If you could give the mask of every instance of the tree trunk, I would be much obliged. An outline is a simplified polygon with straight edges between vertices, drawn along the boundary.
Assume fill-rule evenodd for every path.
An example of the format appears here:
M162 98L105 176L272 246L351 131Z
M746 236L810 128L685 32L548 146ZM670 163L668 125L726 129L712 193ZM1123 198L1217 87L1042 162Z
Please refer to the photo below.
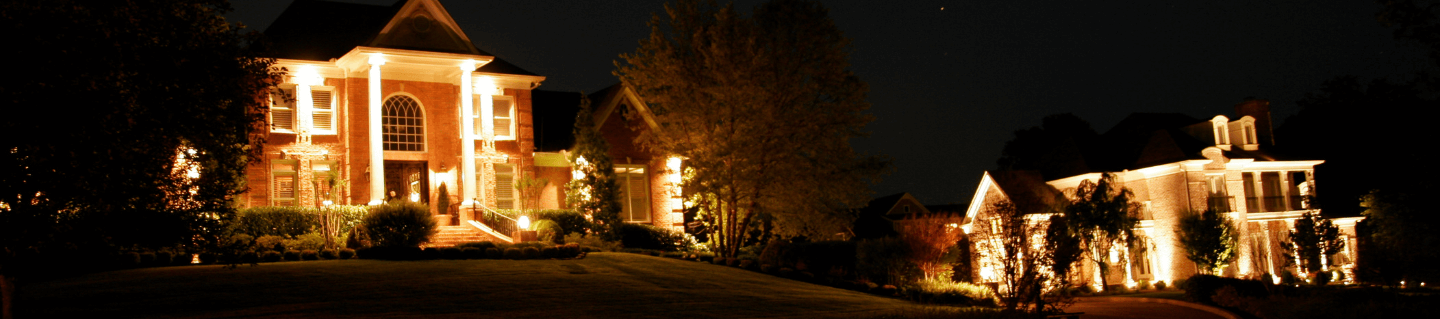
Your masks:
M7 319L13 319L13 304L15 289L13 280L13 276L6 276L0 273L0 304L3 304L3 308L0 308L0 318Z

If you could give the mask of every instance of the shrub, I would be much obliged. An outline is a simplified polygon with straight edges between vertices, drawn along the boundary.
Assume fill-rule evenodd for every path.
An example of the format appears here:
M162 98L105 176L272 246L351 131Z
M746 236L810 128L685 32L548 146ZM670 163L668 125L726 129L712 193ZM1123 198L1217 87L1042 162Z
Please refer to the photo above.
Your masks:
M126 252L118 255L116 260L118 265L125 268L134 267L141 265L142 259L141 254L137 252Z
M254 264L259 262L259 256L257 252L251 251L245 251L238 254L238 262L248 264Z
M363 219L363 224L372 241L373 245L379 247L416 247L430 240L438 231L437 224L431 216L427 207L418 203L406 202L395 202L372 207L371 212Z
M433 247L426 247L428 248L423 248L423 252L420 259L429 260L439 259L443 257L443 254L439 248Z
M316 250L323 249L326 241L324 235L317 232L312 232L296 236L292 239L283 241L286 249L302 250Z
M1280 274L1281 278L1281 284L1288 286L1293 286L1299 283L1300 279L1291 272L1287 270L1282 270Z
M328 260L337 259L339 256L339 252L335 249L324 249L320 251L319 256L320 258Z
M1332 273L1328 271L1318 271L1315 275L1311 283L1318 286L1323 286L1328 284L1332 278Z
M296 207L287 206L281 207L269 206L248 208L240 210L231 224L231 229L237 232L262 237L269 235L282 236L295 236L309 232L319 226L318 221L313 215L314 208Z
M460 244L455 247L463 248L477 248L482 251L488 248L493 248L497 247L496 243L488 241L482 241L478 242L469 242Z
M767 243L760 254L758 259L761 264L776 267L781 267L781 257L789 248L789 240L773 239L768 243Z
M364 226L360 225L355 227L347 233L345 244L347 248L357 249L371 247L372 242L368 233Z
M174 256L171 252L167 251L160 251L155 253L154 265L159 266L165 266L172 265Z
M1211 275L1195 275L1187 279L1181 288L1185 290L1186 296L1192 300L1201 303L1213 305L1216 303L1212 299L1216 292L1225 287L1233 287L1237 295L1241 297L1258 297L1263 298L1268 296L1265 284L1257 280L1245 280L1233 278L1220 277Z
M677 232L666 229L644 224L634 224L624 223L617 226L618 233L620 237L622 246L626 248L633 248L650 249L668 251L674 251L679 249L680 244L684 239L682 233Z
M558 251L556 247L547 247L540 249L541 258L559 258Z
M484 252L482 249L473 247L466 247L461 249L463 259L480 259L484 258Z
M319 256L318 251L314 250L304 250L300 252L300 260L318 260Z
M485 254L485 258L492 259L499 259L503 257L502 253L499 249L495 247L486 248L484 252Z
M856 244L856 272L861 278L881 284L904 285L920 276L918 267L909 261L909 246L898 239L892 238L867 239Z
M537 240L541 242L550 243L558 243L563 242L563 231L557 223L551 220L538 220L532 225L532 229L537 232Z
M537 259L541 257L541 251L535 247L525 247L521 249L521 254L524 259Z
M918 281L916 286L908 294L912 300L923 303L955 304L994 307L998 302L998 298L988 286L959 282L954 282L944 278L924 280Z
M462 249L458 247L446 247L441 249L441 253L444 259L456 260L464 258Z
M790 249L782 255L780 263L782 267L792 265L797 271L808 271L823 276L844 277L854 272L856 261L856 243L848 241L821 241L823 242L800 243L790 244Z
M1165 281L1157 281L1154 285L1155 289L1158 290L1164 290L1168 287Z
M258 247L258 249L280 251L285 251L287 247L284 244L286 241L284 237L275 235L264 235L255 239L255 243Z
M296 261L300 260L300 250L289 249L291 250L286 250L283 254L284 259L287 261Z
M1147 290L1152 288L1151 285L1150 281L1146 280L1142 280L1138 282L1137 287L1138 290Z
M281 253L276 251L266 251L262 254L260 259L266 262L278 262L284 259Z
M577 244L583 249L588 249L594 251L611 251L611 252L620 250L620 243L613 241L606 241L598 235L591 235L587 236L579 233L571 233L565 236L565 242Z
M514 260L519 259L523 257L521 250L516 248L508 248L504 250L504 258Z
M366 259L389 260L418 260L424 258L424 253L420 247L381 247L377 246L362 249L357 251L358 257Z
M199 257L201 264L212 264L218 261L218 255L214 253L205 252L207 253L200 253L198 257Z
M350 259L355 257L356 253L355 249L347 248L339 250L339 259Z
M156 254L152 252L143 252L139 254L140 259L139 265L147 267L153 265L156 260Z

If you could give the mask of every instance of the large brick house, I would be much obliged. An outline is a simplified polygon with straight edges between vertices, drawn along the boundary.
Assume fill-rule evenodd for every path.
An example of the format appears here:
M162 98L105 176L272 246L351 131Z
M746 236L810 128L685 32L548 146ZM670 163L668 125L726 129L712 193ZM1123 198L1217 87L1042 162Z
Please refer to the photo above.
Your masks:
M1053 213L1054 203L1069 200L1083 180L1098 181L1103 171L1115 175L1117 181L1134 193L1134 198L1142 207L1136 232L1146 238L1146 250L1131 249L1122 262L1126 267L1111 272L1110 283L1134 283L1141 280L1173 282L1197 273L1196 265L1187 259L1179 246L1176 231L1181 216L1208 209L1227 213L1239 229L1239 256L1225 271L1226 276L1260 276L1294 270L1286 264L1284 243L1295 219L1308 212L1318 214L1320 210L1309 206L1306 198L1315 194L1314 168L1323 160L1289 158L1274 151L1268 102L1261 100L1249 100L1235 106L1237 118L1233 119L1222 115L1203 120L1179 114L1132 114L1090 145L1073 145L1079 152L1070 157L1072 162L1059 164L1081 170L1062 177L1049 177L1033 171L1001 171L985 173L966 213L968 231L977 223L988 223L987 206L1007 199L1027 214ZM1348 272L1353 270L1355 251L1355 225L1362 217L1333 218L1347 242L1344 252L1337 254L1331 262ZM1099 282L1089 262L1083 272ZM1102 148L1104 152L1084 152L1084 148ZM988 275L980 272L981 281Z
M450 196L451 207L431 207L448 232L469 231L476 209L565 208L564 184L570 177L566 138L570 128L555 127L574 122L573 103L544 106L573 109L567 113L538 110L533 95L545 79L477 48L438 0L401 0L389 7L313 0L296 0L266 30L277 58L276 66L289 70L283 84L273 88L264 158L253 162L247 171L249 190L240 203L245 206L321 206L330 204L371 205L395 199L437 204L441 186ZM672 204L666 157L642 155L623 136L636 133L608 114L625 109L622 105L644 105L628 90L614 89L596 99L604 112L597 112L596 123L604 125L615 151L630 201L625 202L627 221L668 226L678 223ZM533 198L522 197L515 184L527 178L548 179ZM551 125L540 132L563 132L537 137L537 125ZM536 114L560 114L549 118L537 118Z

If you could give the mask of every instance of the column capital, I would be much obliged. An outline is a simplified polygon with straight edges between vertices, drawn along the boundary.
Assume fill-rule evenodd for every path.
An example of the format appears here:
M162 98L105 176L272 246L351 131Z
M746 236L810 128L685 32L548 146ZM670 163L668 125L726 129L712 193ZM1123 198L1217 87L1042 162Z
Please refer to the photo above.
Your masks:
M384 58L383 54L377 53L373 53L375 54L371 54L367 61L371 66L378 66L383 65L387 62Z
M461 62L458 67L465 72L470 72L475 70L477 65L477 61L470 59L468 59Z

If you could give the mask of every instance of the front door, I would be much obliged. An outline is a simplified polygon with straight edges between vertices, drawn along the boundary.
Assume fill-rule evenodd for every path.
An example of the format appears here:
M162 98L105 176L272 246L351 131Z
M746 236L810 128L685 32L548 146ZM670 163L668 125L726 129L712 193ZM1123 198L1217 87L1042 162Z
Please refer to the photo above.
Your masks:
M422 161L387 161L384 164L386 201L399 200L419 202L424 203L428 202L428 174L427 163Z

